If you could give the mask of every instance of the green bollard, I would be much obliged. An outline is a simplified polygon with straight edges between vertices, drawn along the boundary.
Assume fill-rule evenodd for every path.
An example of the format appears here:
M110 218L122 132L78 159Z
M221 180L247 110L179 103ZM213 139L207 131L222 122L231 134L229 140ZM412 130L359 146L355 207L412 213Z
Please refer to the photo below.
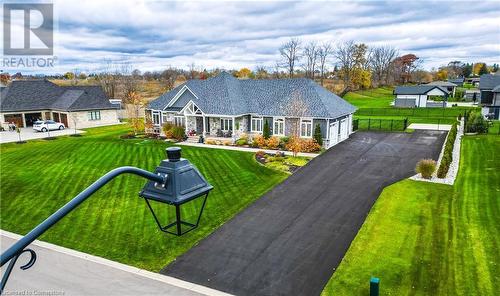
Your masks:
M371 277L370 282L370 296L379 296L379 287L380 279L375 277Z

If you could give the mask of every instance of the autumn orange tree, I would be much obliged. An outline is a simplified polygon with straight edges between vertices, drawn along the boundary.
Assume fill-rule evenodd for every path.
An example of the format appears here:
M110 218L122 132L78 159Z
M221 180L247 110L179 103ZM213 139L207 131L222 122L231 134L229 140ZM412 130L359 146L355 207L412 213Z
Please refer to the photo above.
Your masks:
M144 119L140 116L142 107L143 109L146 103L144 98L137 93L133 91L126 94L126 107L129 123L133 130L135 135L144 128Z

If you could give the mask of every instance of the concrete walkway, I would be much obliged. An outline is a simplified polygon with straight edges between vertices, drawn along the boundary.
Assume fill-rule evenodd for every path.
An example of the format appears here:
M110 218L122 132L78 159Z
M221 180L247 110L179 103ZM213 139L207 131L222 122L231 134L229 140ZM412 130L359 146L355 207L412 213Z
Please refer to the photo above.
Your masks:
M407 127L408 129L419 130L431 130L444 131L448 131L451 129L451 125L449 124L426 124L412 123Z
M174 295L184 296L217 295L224 296L228 294L170 277L140 269L109 260L40 241L35 241L28 247L35 251L37 255L36 263L29 269L24 271L18 268L29 261L29 255L23 254L18 260L11 274L4 291L5 295L131 295ZM1 248L2 252L22 237L16 234L1 230L0 235ZM7 265L7 264L2 267L2 275Z
M48 132L37 132L30 128L21 128L21 140L26 141L36 139L40 139L48 137ZM15 142L19 141L19 134L14 131L4 131L0 133L0 143L4 143ZM50 136L52 137L65 136L70 135L75 133L75 129L71 129L67 129L50 131ZM76 133L85 133L81 130L77 130Z
M293 153L289 151L275 150L264 149L244 147L234 146L215 145L198 143L183 142L179 142L174 145L179 145L197 147L204 148L221 149L238 151L249 152L254 153L258 151L264 151L267 153L274 154L279 151L279 152L283 152L286 155L293 155ZM297 155L302 157L306 157L313 158L319 155L320 154L314 153L298 153Z
M319 295L342 259L383 188L390 184L413 175L416 163L423 158L438 158L446 133L439 131L416 131L412 133L357 132L348 139L317 157L264 195L191 249L162 270L163 274L204 285L241 296L246 295Z

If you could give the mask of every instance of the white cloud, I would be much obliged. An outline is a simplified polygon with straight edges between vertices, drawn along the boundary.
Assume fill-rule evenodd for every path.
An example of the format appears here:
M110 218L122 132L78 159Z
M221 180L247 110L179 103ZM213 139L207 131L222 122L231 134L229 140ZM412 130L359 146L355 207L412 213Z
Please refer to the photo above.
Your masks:
M288 38L297 37L304 40L329 41L353 40L371 45L390 45L398 48L401 53L414 53L423 58L425 68L436 67L455 59L472 62L483 61L489 63L500 62L500 2L483 1L474 3L457 1L449 2L411 1L391 2L318 2L314 1L292 2L219 2L209 1L201 2L125 1L111 0L67 1L57 0L54 5L59 24L56 40L56 53L60 62L55 71L62 72L76 68L92 71L100 69L106 59L130 63L142 70L159 70L169 66L185 67L192 62L207 68L220 67L231 68L264 66L273 67L278 59L278 46Z

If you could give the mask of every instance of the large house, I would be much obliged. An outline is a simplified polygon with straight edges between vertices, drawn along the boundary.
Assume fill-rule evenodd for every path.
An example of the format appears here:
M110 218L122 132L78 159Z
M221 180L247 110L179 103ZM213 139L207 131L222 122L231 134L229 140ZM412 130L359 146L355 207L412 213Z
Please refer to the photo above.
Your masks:
M281 136L290 136L296 129L302 138L312 138L315 126L319 124L326 147L330 147L347 138L352 132L352 116L356 108L339 97L319 85L312 80L303 78L291 79L249 80L238 80L227 72L223 72L217 76L204 80L190 80L157 98L149 103L146 112L150 116L155 127L159 132L163 123L170 123L185 126L186 133L216 137L221 135L230 136L235 139L244 134L253 135L262 133L265 121L270 128L272 135Z
M428 83L425 85L435 86L439 86L443 89L445 89L449 92L447 93L453 97L455 96L455 92L457 85L457 84L447 81L435 81Z
M442 88L441 86L435 85L428 85L406 86L397 86L394 91L395 96L394 107L446 107L446 100L449 94L447 89ZM443 97L443 99L439 101L433 101L431 97Z
M480 101L482 107L482 114L492 119L500 119L500 75L496 74L485 74L480 77L479 87L481 100Z
M18 80L12 82L9 86L1 88L0 111L0 123L13 122L19 127L28 127L33 125L36 120L53 120L64 123L68 127L74 127L83 128L101 125L119 123L116 105L111 104L100 86L59 86L47 80Z

